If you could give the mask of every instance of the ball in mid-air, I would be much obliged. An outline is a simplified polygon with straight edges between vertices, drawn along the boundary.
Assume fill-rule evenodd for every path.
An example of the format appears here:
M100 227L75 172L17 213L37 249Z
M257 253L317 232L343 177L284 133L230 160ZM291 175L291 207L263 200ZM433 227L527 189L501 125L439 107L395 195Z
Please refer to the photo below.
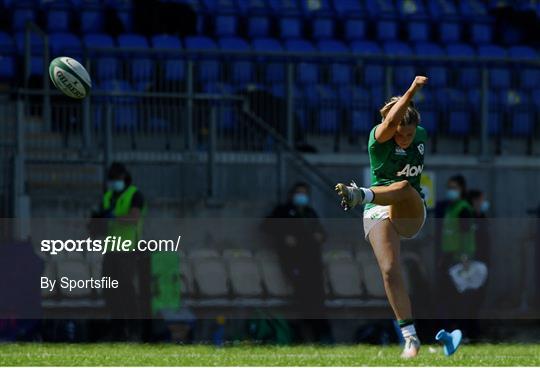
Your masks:
M90 93L91 85L91 80L89 75L85 68L80 63L74 59L69 57L58 57L51 61L49 68L49 74L52 81L56 88L69 97L77 99L83 99Z

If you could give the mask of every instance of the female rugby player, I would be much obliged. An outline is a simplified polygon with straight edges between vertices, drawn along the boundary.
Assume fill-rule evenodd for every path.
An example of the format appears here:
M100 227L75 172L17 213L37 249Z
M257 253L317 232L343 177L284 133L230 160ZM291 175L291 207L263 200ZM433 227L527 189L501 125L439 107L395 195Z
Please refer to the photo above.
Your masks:
M350 186L340 183L336 184L336 190L341 199L341 203L345 210L352 208L359 204L365 204L364 215L364 227L365 235L372 247L382 274L386 293L400 326L405 342L405 347L401 357L409 358L417 355L421 344L417 338L412 316L410 300L407 294L401 272L399 258L401 238L413 238L419 233L425 221L426 211L420 184L421 174L423 170L426 135L425 130L419 126L420 116L412 100L414 94L428 82L425 76L417 76L410 87L403 95L391 98L381 109L382 122L374 127L370 132L368 148L370 160L372 186L368 188L360 188L353 182Z

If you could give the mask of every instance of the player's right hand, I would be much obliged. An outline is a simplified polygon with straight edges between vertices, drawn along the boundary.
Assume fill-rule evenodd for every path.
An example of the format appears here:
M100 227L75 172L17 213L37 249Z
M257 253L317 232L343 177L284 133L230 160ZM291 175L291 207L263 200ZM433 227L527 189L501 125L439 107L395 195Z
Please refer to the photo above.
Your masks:
M412 84L412 86L416 89L418 89L427 84L428 78L424 76L416 76Z

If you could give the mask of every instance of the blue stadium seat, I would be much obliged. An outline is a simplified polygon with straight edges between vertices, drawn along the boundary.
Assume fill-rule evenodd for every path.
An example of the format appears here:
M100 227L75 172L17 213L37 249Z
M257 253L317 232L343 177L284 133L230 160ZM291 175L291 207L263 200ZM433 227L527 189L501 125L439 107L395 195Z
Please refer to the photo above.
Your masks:
M333 0L333 5L336 12L338 16L342 18L357 17L366 17L366 10L364 6L364 2L356 0Z
M277 16L287 16L291 15L298 16L302 15L303 11L302 7L299 1L281 0L267 0L270 10Z
M333 38L335 32L334 28L335 28L333 19L328 17L317 17L312 20L312 30L313 30L312 34L313 38L318 40L325 39L329 39Z
M429 134L436 134L439 129L438 107L436 103L436 99L432 93L432 89L430 90L421 89L415 94L414 101L417 105L419 109L421 117L421 121L420 124L427 130ZM433 87L431 83L429 87ZM431 82L431 74L430 76L430 82Z
M397 61L394 67L394 84L398 91L395 92L401 91L405 89L409 86L415 75L415 69L412 65L411 61L407 61L403 62ZM391 56L397 57L404 56L412 56L413 54L412 49L406 44L402 42L396 41L391 42L387 42L383 44L383 49L386 55Z
M390 41L398 39L398 24L396 20L390 19L381 19L376 21L376 27L377 39L383 41Z
M272 84L270 88L270 93L275 96L278 97L284 98L286 94L286 89L285 85L281 84Z
M459 1L457 2L459 10L462 16L467 19L479 19L484 18L488 16L487 10L483 2L479 0L468 0L464 1Z
M134 34L123 34L118 37L118 45L120 48L131 49L140 49L142 52L130 52L123 54L130 59L128 63L131 69L131 82L137 84L147 82L149 82L152 78L154 70L154 64L149 54L143 52L148 51L149 47L148 41L145 36Z
M300 18L292 17L283 17L279 19L280 32L280 36L282 39L301 38L302 36L302 23Z
M340 86L338 92L339 102L348 114L350 114L350 125L351 133L356 134L367 134L373 126L374 121L373 116L373 107L371 103L371 95L369 89L350 86Z
M527 96L527 95L515 90L506 90L501 92L501 102L506 106L509 111L510 131L511 135L516 136L531 136L535 133L534 129L535 121L535 113L531 106L531 102Z
M313 63L303 61L297 64L296 71L296 81L303 84L313 84L318 82L319 74L318 65ZM302 53L312 53L316 51L312 44L309 41L297 39L295 40L289 40L285 41L284 45L286 51Z
M328 39L332 39L335 34L335 24L336 14L330 0L320 0L316 1L306 0L301 0L300 3L304 14L304 18L311 21L312 37L317 40Z
M264 0L243 0L237 2L237 6L242 14L252 15L257 14L269 14L268 3Z
M0 80L14 80L16 71L15 64L15 55L16 53L15 44L12 38L6 33L0 31Z
M285 79L285 65L282 63L284 62L274 61L276 59L264 58L264 57L260 60L264 62L264 66L265 70L264 73L265 77L264 78L266 83L283 83ZM253 40L252 45L253 50L261 52L282 52L283 48L278 40L269 38L262 38Z
M231 64L231 82L242 85L247 83L253 81L253 63L247 59L247 56L243 57L233 57L233 61ZM250 51L250 46L245 40L238 38L223 38L218 41L220 49L226 51L243 51L247 52Z
M358 18L358 19L353 18L351 19L346 19L344 26L344 36L346 40L351 41L362 40L366 38L366 21L363 19Z
M388 99L386 93L384 86L380 85L376 86L374 86L370 89L371 93L371 100L374 106L382 106L387 99ZM376 116L379 118L379 115Z
M162 62L164 77L167 82L177 83L177 82L185 80L186 75L185 66L185 62L179 57L175 57L173 54L169 53L160 54L158 50L157 55L163 60ZM157 35L152 37L151 42L153 49L163 49L182 50L182 45L180 40L178 37L170 35Z
M116 46L114 40L109 35L103 34L89 34L83 37L83 45L88 49L92 64L90 74L97 77L98 81L104 81L118 77L119 63L117 58L113 56L106 56L98 51L92 51L91 48L113 48Z
M50 32L64 32L69 29L70 15L72 8L72 3L67 0L56 0L50 1L43 2L43 7L46 13L46 17L47 29Z
M440 89L435 91L437 105L444 109L445 114L448 118L448 133L452 135L461 136L466 136L470 134L472 125L472 115L467 98L467 94L461 90L445 88L447 89Z
M526 89L530 89L537 88L540 84L540 67L532 67L518 66L519 70L517 72L519 76L519 81L520 87ZM534 49L528 46L520 45L522 46L513 46L508 49L508 56L513 59L537 60L539 55L537 53Z
M202 0L208 14L208 17L213 19L214 23L214 34L224 37L236 35L238 27L238 20L237 18L238 8L235 0Z
M472 42L479 44L487 44L491 43L493 35L492 25L488 22L478 22L471 24L471 30L470 28L471 38Z
M478 69L472 66L467 64L462 64L464 65L458 63L459 67L459 72L457 76L457 83L459 87L468 88L474 88L479 86L480 81L480 77ZM447 55L451 57L472 57L476 56L474 49L470 46L466 44L461 44L451 44L446 47Z
M333 62L330 65L330 82L334 84L348 84L353 80L352 67L347 61L341 63L337 62ZM318 50L322 53L337 53L346 54L350 52L347 46L340 41L334 40L327 40L323 41L318 41Z
M106 92L118 94L118 96L110 97L109 98L113 103L113 113L112 117L115 130L120 131L130 131L135 129L139 124L138 120L137 99L133 97L122 95L122 93L129 92L133 90L131 86L127 81L112 79L108 79L96 85L95 88L98 91L106 91ZM105 110L102 106L96 106L94 118L94 125L99 127L105 118L104 114Z
M12 23L12 27L14 31L24 31L25 27L27 21L36 22L36 6L30 2L24 1L14 2L12 6L12 17L11 15Z
M13 53L15 53L15 43L13 39L8 33L2 32L0 30L0 52Z
M236 16L229 14L224 15L215 15L215 23L214 34L222 36L233 36L237 34L238 22Z
M430 32L429 27L430 27L428 22L423 20L412 20L407 22L408 33L408 37L409 41L418 42L423 42L428 41Z
M363 64L363 71L362 75L364 84L372 86L381 86L384 82L384 73L385 75L384 67L379 63L372 61L368 61ZM382 55L382 51L380 47L375 43L370 41L353 41L350 46L353 54L362 55Z
M339 129L341 121L340 116L340 111L338 107L336 91L326 86L318 86L317 91L319 98L319 105L316 113L318 132L322 134L330 134L334 133Z
M394 4L392 0L365 0L365 7L367 11L372 18L381 17L388 18L386 17L395 18L397 15L397 11Z
M259 15L251 16L247 20L248 22L248 33L249 37L254 38L262 38L267 37L270 33L270 21L268 17Z
M200 61L196 65L198 69L197 78L199 82L213 82L217 80L220 72L219 67L219 63L215 60L215 56L201 56ZM185 46L187 50L194 51L202 50L200 51L216 50L217 48L216 44L210 38L199 36L191 36L185 38Z
M78 37L70 33L54 33L49 36L49 39L51 51L51 57L65 56L69 56L82 61L83 53L82 46L81 42Z
M511 80L510 71L507 67L498 66L494 67L489 67L489 82L490 88L502 89L509 88ZM505 58L507 55L506 50L501 47L493 45L485 45L478 48L478 55L482 57L497 58Z
M503 131L504 112L501 105L502 102L500 93L490 90L488 94L488 134L492 136L500 135ZM481 106L481 91L478 89L472 89L468 94L469 102L473 111L476 111L476 120L480 121L479 107Z
M472 122L470 109L462 108L456 108L449 111L448 117L448 133L452 135L461 136L468 136L471 131L471 126Z
M432 19L437 20L453 18L456 18L458 14L454 1L450 0L435 0L431 1L427 1L429 14Z
M103 31L104 24L103 21L104 17L103 8L98 4L89 3L85 2L81 7L79 11L80 15L80 29L83 34L88 33L99 33Z
M181 40L177 36L166 34L162 34L160 35L156 35L152 36L151 40L151 44L153 48L158 49L173 49L182 50L182 45Z
M30 50L31 54L30 67L30 76L42 76L44 71L43 57L43 53L44 43L42 38L35 33L31 33L30 42ZM25 49L25 32L20 32L15 35L15 39L17 51L20 55L24 55Z
M455 43L460 41L461 37L461 26L459 22L452 20L445 20L439 23L439 38L440 42L445 43Z
M31 33L30 40L30 48L32 55L42 55L43 53L44 44L43 40L40 36L35 33ZM20 32L15 34L15 40L17 52L22 55L25 53L25 32Z
M363 2L355 0L333 0L333 4L340 21L343 25L345 38L349 41L365 39L366 34L367 22L366 17L367 13Z
M429 77L429 85L432 87L444 87L447 85L448 77L447 67L441 62L435 62L431 61L426 63L426 73ZM420 56L437 57L442 57L446 55L444 51L438 44L432 43L419 43L414 46L414 50L415 54Z
M217 126L218 130L223 131L228 131L233 129L236 125L237 117L235 109L231 102L231 101L224 100L212 104L216 109ZM234 90L232 86L222 83L208 83L203 86L203 92L210 94L233 94Z

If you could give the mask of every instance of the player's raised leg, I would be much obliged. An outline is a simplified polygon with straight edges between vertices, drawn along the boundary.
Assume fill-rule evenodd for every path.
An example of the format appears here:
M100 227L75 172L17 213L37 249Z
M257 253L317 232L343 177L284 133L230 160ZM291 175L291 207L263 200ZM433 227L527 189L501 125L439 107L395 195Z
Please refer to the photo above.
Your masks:
M340 183L336 185L336 191L342 198L342 204L346 209L354 207L359 204L373 203L379 205L386 206L390 206L390 217L399 235L409 238L415 235L421 227L424 221L424 203L417 191L412 187L408 181L404 180L385 186L379 186L368 188L363 188L357 187L353 182L350 186Z

